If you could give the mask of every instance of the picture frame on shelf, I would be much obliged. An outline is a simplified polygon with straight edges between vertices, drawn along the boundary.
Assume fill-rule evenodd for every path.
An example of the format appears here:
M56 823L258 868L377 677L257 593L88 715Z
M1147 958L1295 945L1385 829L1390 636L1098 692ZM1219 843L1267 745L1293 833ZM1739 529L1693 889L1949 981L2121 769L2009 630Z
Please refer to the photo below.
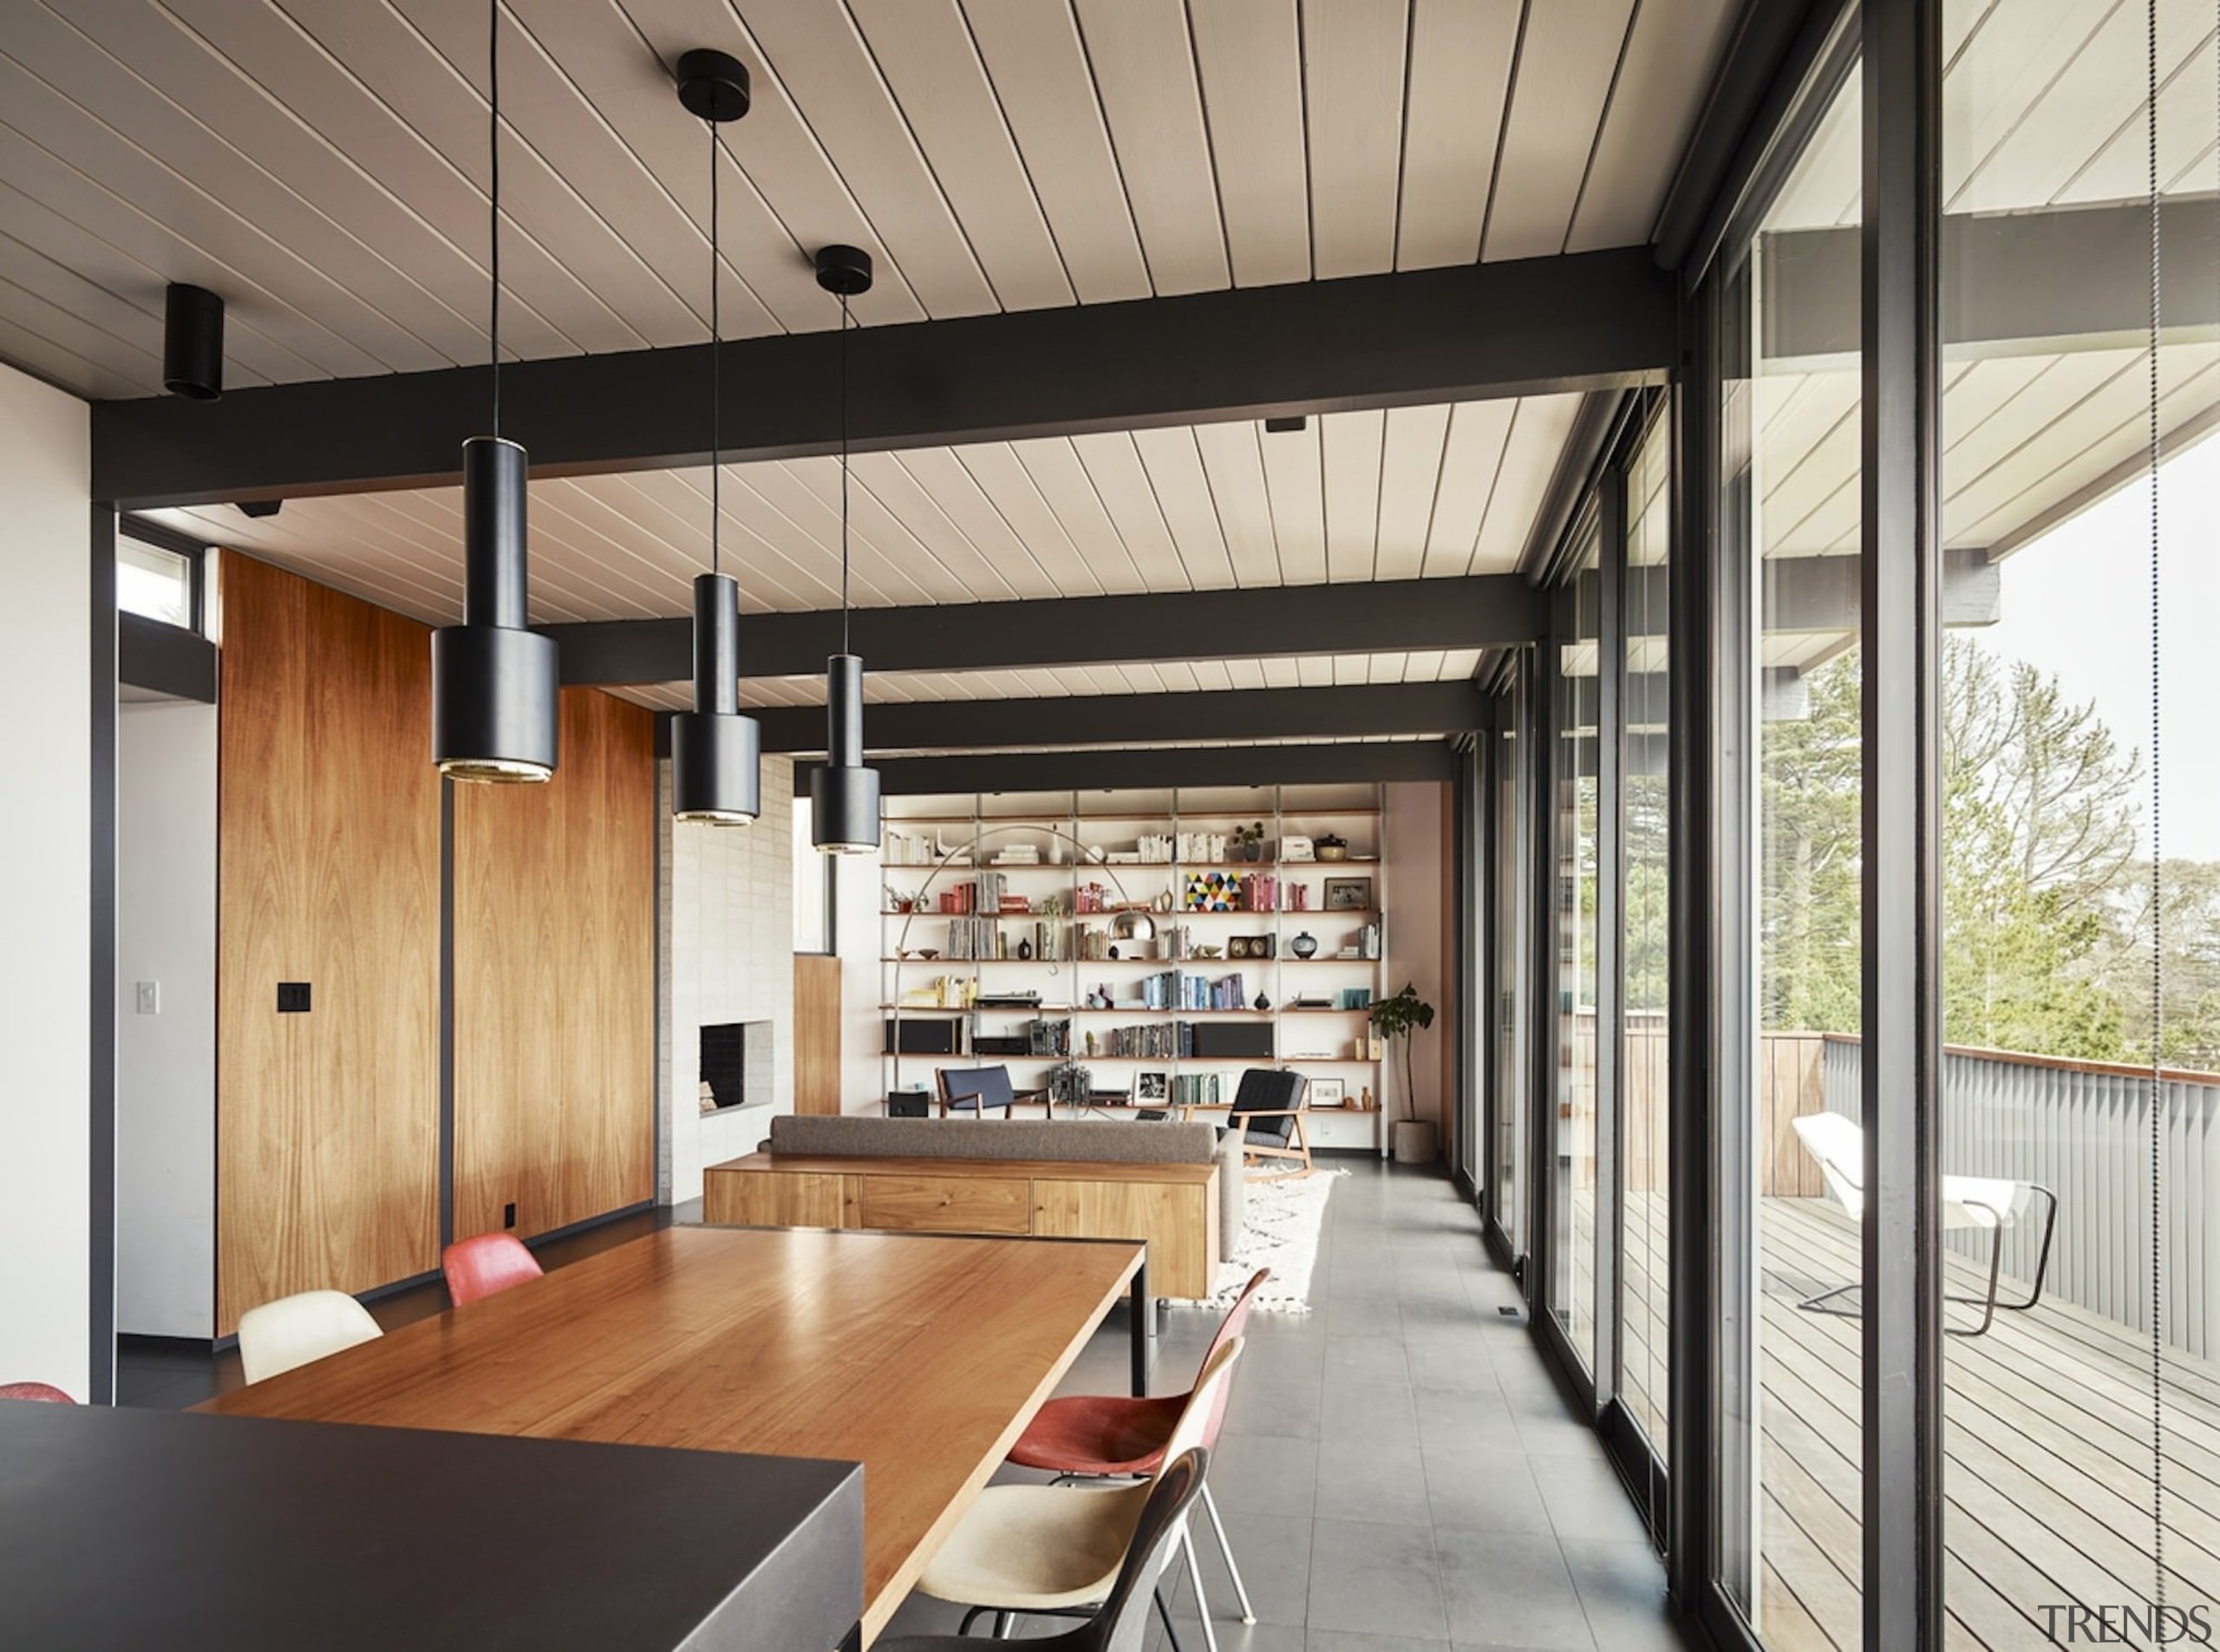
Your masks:
M1163 1102L1169 1099L1169 1081L1167 1073L1161 1070L1146 1070L1137 1074L1134 1087L1134 1098L1139 1103Z
M1373 904L1373 879L1368 876L1326 878L1323 886L1324 909L1329 911L1361 911L1369 909Z
M1342 1109L1348 1106L1347 1086L1343 1078L1311 1078L1307 1089L1307 1106L1311 1109Z

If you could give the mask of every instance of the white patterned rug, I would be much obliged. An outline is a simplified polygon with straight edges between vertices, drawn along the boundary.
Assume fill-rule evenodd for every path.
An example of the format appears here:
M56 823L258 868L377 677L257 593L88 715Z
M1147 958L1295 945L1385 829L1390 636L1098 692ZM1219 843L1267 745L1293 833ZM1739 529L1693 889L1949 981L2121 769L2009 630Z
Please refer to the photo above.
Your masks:
M1319 1168L1308 1177L1250 1183L1246 1190L1244 1235L1232 1257L1221 1262L1210 1305L1223 1310L1231 1307L1244 1285L1259 1268L1270 1268L1272 1275L1253 1303L1256 1310L1303 1314L1310 1310L1309 1290L1327 1206L1335 1180L1349 1172L1343 1170Z

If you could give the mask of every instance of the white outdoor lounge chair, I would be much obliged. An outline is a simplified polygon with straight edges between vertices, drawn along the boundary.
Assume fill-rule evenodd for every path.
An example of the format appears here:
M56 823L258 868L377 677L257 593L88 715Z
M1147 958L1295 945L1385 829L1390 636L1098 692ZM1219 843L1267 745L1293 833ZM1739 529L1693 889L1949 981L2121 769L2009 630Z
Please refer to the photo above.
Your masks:
M1944 1326L1946 1335L1979 1336L1989 1329L1998 1309L2024 1312L2040 1301L2058 1212L2056 1194L2039 1183L1946 1174L1942 1177L1942 1223L1945 1229L1981 1229L1992 1233L1992 1247L1986 1294L1981 1297L1945 1294L1945 1300L1981 1308L1980 1322L1969 1328ZM1797 1117L1791 1121L1801 1142L1819 1165L1827 1190L1854 1222L1864 1215L1864 1143L1862 1127L1844 1114L1823 1112ZM2028 1218L2037 1198L2045 1204L2041 1244L2033 1286L2025 1300L2000 1302L1997 1296L2004 1233ZM1858 1309L1838 1305L1838 1299L1861 1288L1855 1283L1830 1289L1797 1303L1801 1309L1858 1317Z

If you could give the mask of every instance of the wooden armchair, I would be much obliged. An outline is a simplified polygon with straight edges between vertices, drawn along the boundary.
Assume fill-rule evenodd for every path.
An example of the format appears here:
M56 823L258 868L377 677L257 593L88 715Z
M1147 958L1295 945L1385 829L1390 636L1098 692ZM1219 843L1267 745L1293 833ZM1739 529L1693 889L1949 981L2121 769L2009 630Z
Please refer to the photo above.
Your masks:
M1244 1072L1231 1110L1232 1127L1241 1131L1244 1161L1257 1162L1258 1170L1269 1177L1296 1177L1310 1175L1314 1167L1303 1126L1308 1079L1299 1073L1283 1069L1250 1068Z

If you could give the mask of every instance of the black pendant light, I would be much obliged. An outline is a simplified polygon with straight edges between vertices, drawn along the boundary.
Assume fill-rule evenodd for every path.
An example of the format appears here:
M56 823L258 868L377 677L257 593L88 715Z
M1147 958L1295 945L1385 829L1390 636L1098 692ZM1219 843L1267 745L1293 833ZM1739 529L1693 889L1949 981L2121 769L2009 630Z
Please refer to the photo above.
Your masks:
M676 714L672 720L672 810L676 819L722 826L746 826L760 813L760 726L738 712L737 584L721 571L721 421L718 199L719 124L744 116L749 107L749 81L745 65L723 52L699 49L682 55L677 64L678 95L686 109L704 120L710 137L712 571L694 579L694 710Z
M434 630L432 639L434 759L443 776L480 782L544 782L557 768L558 715L558 649L552 639L526 629L526 451L500 435L500 132L498 54L500 0L489 0L489 107L491 114L491 238L492 435L467 439L463 445L466 581L463 624Z
M818 284L840 298L841 555L842 650L827 661L828 754L826 764L812 773L813 841L819 849L837 853L876 852L881 842L879 775L864 764L862 661L849 650L848 408L847 335L850 323L849 300L870 290L872 267L868 253L856 247L835 245L820 249L815 259Z

